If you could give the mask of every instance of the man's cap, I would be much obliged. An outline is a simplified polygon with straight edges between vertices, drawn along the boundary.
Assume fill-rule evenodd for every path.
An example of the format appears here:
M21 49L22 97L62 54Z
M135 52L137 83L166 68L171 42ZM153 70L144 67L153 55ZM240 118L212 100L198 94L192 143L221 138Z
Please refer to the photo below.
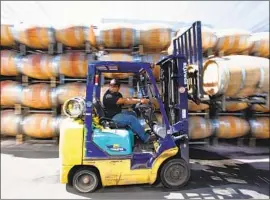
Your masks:
M120 86L120 81L116 79L112 79L110 82L110 85L115 85Z

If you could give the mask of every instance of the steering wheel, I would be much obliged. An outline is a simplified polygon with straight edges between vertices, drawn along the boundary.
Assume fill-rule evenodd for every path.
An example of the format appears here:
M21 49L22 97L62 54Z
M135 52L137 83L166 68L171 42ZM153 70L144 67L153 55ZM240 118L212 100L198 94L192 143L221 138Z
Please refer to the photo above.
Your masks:
M152 118L154 111L155 110L153 105L151 101L148 101L150 102L146 104L138 103L136 104L135 109L137 111L142 115L148 125L152 128L152 120L153 122Z

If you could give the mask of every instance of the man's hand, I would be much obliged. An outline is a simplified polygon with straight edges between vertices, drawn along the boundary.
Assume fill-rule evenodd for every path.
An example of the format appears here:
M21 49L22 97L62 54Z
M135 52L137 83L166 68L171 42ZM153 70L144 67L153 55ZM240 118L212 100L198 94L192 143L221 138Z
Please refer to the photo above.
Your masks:
M141 99L141 103L144 104L148 104L149 103L149 99L143 99L145 98Z

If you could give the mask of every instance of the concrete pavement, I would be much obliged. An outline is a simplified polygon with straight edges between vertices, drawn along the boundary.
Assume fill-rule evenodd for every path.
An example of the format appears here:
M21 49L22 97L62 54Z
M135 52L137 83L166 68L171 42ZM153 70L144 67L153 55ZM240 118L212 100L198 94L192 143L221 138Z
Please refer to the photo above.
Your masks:
M83 195L76 192L72 188L59 184L59 167L58 150L54 145L28 144L18 146L4 141L1 144L1 199L41 198L56 199L150 199L238 199L242 198L249 199L269 199L269 149L265 148L257 148L253 149L247 148L222 146L212 147L207 146L192 148L190 153L192 166L191 179L188 185L180 191L172 191L165 189L159 185L154 187L149 185L129 186L123 186L102 188L92 194Z

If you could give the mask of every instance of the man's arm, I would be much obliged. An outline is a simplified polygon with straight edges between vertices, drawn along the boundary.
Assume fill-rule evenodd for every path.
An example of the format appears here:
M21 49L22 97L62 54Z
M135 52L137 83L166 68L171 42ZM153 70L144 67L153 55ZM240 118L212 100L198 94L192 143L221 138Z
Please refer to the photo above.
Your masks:
M139 103L145 104L149 102L149 101L148 99L144 99L128 98L119 98L117 102L115 103L120 104L122 104L131 105Z

